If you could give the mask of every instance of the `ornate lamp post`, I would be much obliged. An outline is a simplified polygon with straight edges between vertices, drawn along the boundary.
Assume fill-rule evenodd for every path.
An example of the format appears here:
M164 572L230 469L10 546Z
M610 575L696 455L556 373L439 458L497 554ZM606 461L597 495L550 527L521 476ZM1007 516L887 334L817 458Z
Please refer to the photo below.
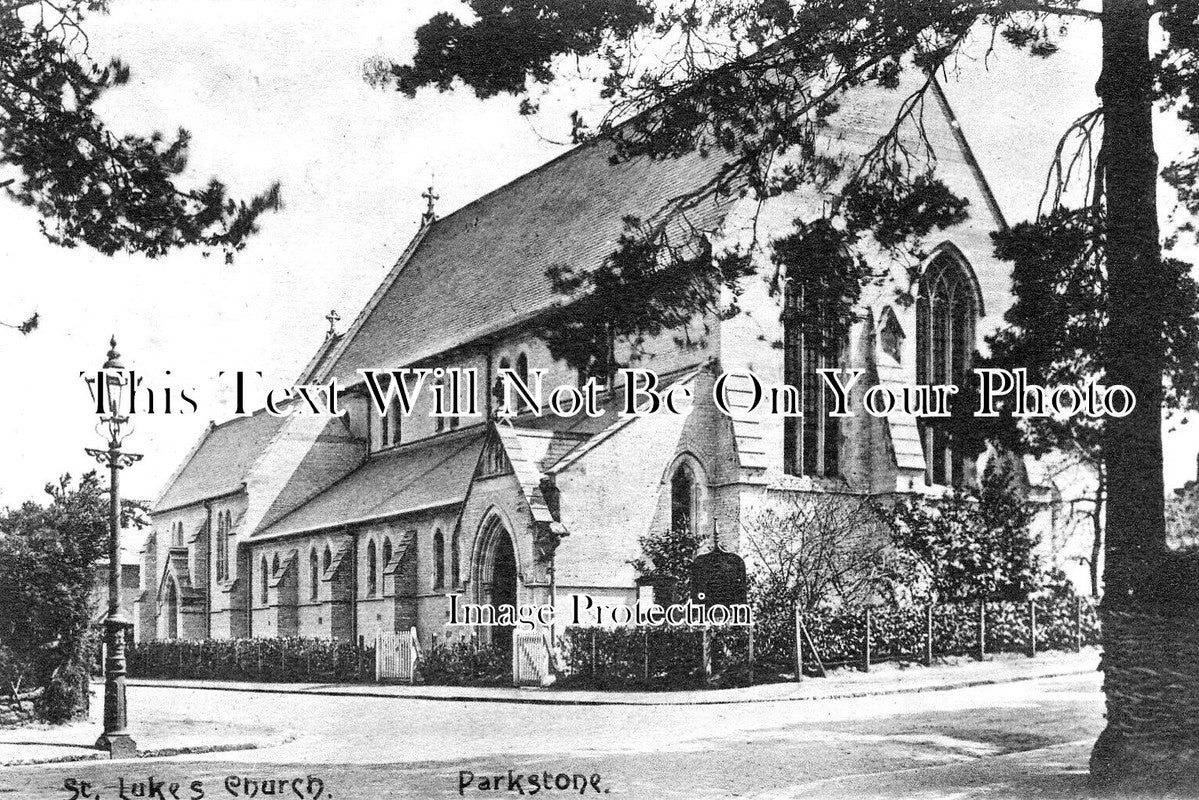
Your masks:
M121 525L119 485L119 471L141 459L142 455L124 452L121 448L130 431L127 426L129 419L121 414L123 395L129 384L129 376L120 362L114 336L106 360L93 391L100 420L97 429L107 440L107 448L85 448L99 463L108 465L110 475L109 546L109 605L105 623L107 651L105 667L104 730L96 743L97 748L108 751L112 758L136 757L136 745L127 730L125 638L124 629L132 623L124 614L121 604Z

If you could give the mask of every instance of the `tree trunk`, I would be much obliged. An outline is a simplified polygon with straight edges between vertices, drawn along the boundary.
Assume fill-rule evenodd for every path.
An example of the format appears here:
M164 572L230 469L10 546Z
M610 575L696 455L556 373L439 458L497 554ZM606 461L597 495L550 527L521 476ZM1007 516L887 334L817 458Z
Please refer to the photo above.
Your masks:
M1094 498L1092 517L1093 535L1091 555L1089 567L1092 598L1099 599L1100 593L1099 567L1102 555L1104 540L1103 508L1106 494L1106 485L1104 468L1101 464L1098 471L1098 480Z
M1107 383L1128 385L1137 398L1136 410L1125 418L1106 418L1104 447L1108 492L1102 617L1107 724L1091 756L1091 776L1099 787L1128 789L1191 785L1199 760L1195 745L1199 738L1199 629L1193 608L1170 600L1181 592L1160 571L1166 561L1161 426L1163 344L1160 307L1161 261L1156 203L1157 161L1154 150L1148 28L1150 10L1145 0L1105 0L1103 8L1103 65L1098 87L1105 113L1101 161L1106 197L1106 248L1109 321L1104 346Z

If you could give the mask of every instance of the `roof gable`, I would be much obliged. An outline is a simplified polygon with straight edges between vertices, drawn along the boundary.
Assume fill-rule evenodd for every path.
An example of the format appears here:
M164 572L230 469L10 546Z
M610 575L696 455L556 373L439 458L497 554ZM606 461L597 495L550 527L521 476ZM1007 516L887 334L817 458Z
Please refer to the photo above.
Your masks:
M395 516L455 504L463 499L482 446L483 432L478 426L434 441L418 442L376 455L361 466L274 523L254 533L252 539L271 538Z
M272 416L263 410L251 416L234 418L220 425L211 425L204 437L171 480L152 509L153 514L235 492L242 488L253 465L285 422L285 418Z
M361 314L320 373L323 380L336 376L343 385L357 381L357 368L399 368L524 321L563 301L546 274L549 267L594 268L615 250L627 216L650 219L680 197L716 180L724 170L724 158L693 153L669 159L640 158L613 164L610 141L581 146L425 227ZM716 230L735 202L731 197L705 199L687 212L690 225L702 230Z

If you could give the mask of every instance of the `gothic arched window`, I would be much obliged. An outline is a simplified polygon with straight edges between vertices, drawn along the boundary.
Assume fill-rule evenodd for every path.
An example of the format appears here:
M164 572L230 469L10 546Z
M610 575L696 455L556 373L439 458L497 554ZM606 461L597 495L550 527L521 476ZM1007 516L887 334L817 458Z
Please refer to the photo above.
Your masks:
M230 511L225 511L226 523L225 559L224 572L226 579L230 576L229 562L231 541L233 536L233 531L232 520Z
M451 566L450 575L451 585L456 588L460 583L460 549L459 532L455 530L451 537L450 554Z
M443 405L447 407L450 405L450 398L444 396L447 386L445 380L438 380L434 385L435 390L438 390L443 394ZM440 416L434 417L435 432L440 433L445 429L446 421L446 417ZM433 396L437 398L437 392L435 391Z
M784 470L786 474L833 477L840 474L840 419L828 415L833 399L817 369L839 367L841 343L831 346L827 341L827 321L821 309L805 309L801 289L790 280L785 283L783 315L784 381L798 396L798 410L803 416L784 416Z
M380 421L380 448L386 448L401 443L402 423L402 411L398 393L392 399Z
M260 570L261 568L261 599L263 604L269 603L269 577L267 560L265 554L261 559Z
M943 254L929 265L921 281L917 305L917 383L922 384L965 386L974 346L975 321L978 315L974 284L966 266L956 258ZM921 436L927 464L926 480L931 484L961 485L965 471L965 459L961 448L954 445L948 432L942 425L934 425L921 421Z
M695 516L694 500L695 490L695 480L691 468L685 464L681 464L677 469L671 479L671 529L676 532L694 532Z
M495 383L493 387L493 396L495 404L497 408L506 408L505 404L506 398L513 393L508 387L508 381L502 371L511 369L511 361L506 357L502 357L497 364Z
M317 552L314 546L310 551L310 599L314 601L318 600L320 575L319 562Z
M445 549L444 536L441 530L437 529L434 533L433 541L434 557L434 588L437 589L443 588L445 581Z
M330 547L326 545L323 555L323 570L328 571L332 565L332 556Z
M526 352L520 352L517 358L516 365L516 373L522 383L532 391L532 387L529 384L529 360ZM533 407L526 401L521 401L522 408L528 410Z
M218 581L223 580L226 576L226 549L227 545L226 518L224 512L218 512L217 517L217 529L215 533L216 565L216 577Z
M382 565L385 570L390 563L392 555L392 546L389 537L385 537L382 548Z
M367 592L368 596L374 596L377 594L378 582L378 567L376 547L372 539L368 544L367 551Z

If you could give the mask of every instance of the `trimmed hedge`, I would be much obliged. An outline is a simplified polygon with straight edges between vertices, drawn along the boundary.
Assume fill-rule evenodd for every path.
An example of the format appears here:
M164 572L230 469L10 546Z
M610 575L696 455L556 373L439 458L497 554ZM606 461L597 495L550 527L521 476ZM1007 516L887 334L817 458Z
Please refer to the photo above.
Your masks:
M703 629L679 627L566 628L556 644L560 688L629 689L683 689L740 686L795 677L795 621L792 615L778 614L755 619L750 670L750 631L744 627L713 628L709 635L710 678L705 675ZM375 647L317 639L292 638L188 641L172 640L136 643L127 649L130 677L329 683L373 682ZM421 684L503 686L511 683L511 654L504 648L481 644L472 638L435 643L421 653L417 669ZM921 607L872 609L869 615L871 662L924 660L927 652L927 608ZM825 666L863 665L867 614L857 608L805 613L803 622ZM1070 649L1099 643L1099 618L1092 602L1069 599L1037 600L1037 651ZM978 655L979 604L934 605L932 653L935 657ZM1030 623L1028 603L989 602L984 604L985 652L1030 652ZM805 674L817 674L816 660L805 642Z
M375 651L373 646L360 647L351 642L306 638L262 638L222 640L160 640L136 643L127 649L127 672L132 678L207 679L241 681L339 683L373 682L375 677Z
M422 651L417 664L418 681L425 684L460 686L464 685L485 686L498 686L511 685L512 677L511 656L507 649L498 646L481 644L470 637L446 642L435 642L426 650Z

